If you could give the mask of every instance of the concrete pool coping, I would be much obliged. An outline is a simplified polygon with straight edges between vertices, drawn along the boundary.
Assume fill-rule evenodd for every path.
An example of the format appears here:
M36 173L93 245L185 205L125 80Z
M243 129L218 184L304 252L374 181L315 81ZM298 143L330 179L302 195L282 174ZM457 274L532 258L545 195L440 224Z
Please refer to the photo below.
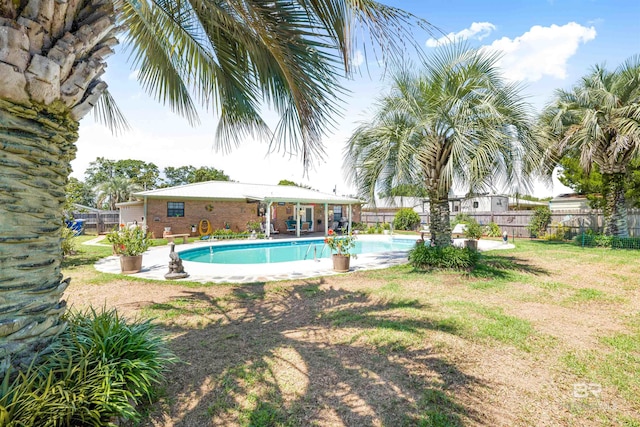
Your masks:
M316 260L311 260L265 264L216 264L195 262L183 260L183 266L189 277L175 281L187 281L205 283L247 283L301 279L348 273L338 273L333 270L333 264L331 258L323 258ZM139 273L127 275L131 277L165 281L164 275L168 272L170 245L150 248L143 256L142 269ZM361 254L351 260L350 272L355 271L379 269L385 268L406 263L408 250L381 253ZM100 260L94 265L97 270L104 273L121 274L119 256L111 256ZM223 241L209 242L205 241L175 246L177 252L204 246L226 244L247 244L249 241ZM499 249L510 249L516 246L498 241L481 239L479 243L479 250L483 251ZM382 237L388 238L392 236L370 235L360 235L357 239L378 240ZM395 235L394 238L401 238L409 240L416 240L415 236ZM460 247L465 239L455 239L453 243ZM278 239L278 243L290 239ZM291 241L301 240L292 237Z

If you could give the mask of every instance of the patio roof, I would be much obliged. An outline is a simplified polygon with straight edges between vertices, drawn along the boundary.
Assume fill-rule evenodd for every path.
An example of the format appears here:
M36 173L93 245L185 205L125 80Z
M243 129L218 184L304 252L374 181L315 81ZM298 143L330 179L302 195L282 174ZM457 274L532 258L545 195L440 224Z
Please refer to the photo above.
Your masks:
M311 203L344 204L360 204L365 203L358 199L330 194L295 186L268 185L262 184L249 184L225 181L209 181L205 182L139 192L132 195L136 197L154 199L163 199L218 200L225 201L244 200L266 202L288 202Z

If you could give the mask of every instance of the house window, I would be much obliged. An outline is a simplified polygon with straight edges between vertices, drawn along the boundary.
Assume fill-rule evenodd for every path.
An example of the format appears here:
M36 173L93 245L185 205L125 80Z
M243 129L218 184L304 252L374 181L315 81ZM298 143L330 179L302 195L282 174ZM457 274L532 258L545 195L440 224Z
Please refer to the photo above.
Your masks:
M476 209L479 207L479 202L475 201L473 203L473 208Z
M333 210L334 212L334 220L339 221L340 221L343 216L342 210L342 206L335 206Z
M458 205L454 205L454 212L459 212L459 207Z
M183 217L185 216L184 207L184 202L168 202L167 205L167 217Z

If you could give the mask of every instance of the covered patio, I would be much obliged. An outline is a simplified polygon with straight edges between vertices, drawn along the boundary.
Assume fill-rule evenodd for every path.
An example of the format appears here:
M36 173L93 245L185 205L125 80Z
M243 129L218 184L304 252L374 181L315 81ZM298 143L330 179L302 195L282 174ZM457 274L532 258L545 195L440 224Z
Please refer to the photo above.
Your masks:
M210 181L141 192L133 194L140 202L137 222L147 226L149 231L160 237L165 228L171 228L171 234L189 233L192 237L202 233L198 226L205 223L213 230L226 228L239 232L246 231L250 224L261 223L267 238L282 236L294 237L327 235L329 229L351 230L353 221L360 221L360 208L363 202L355 198L335 195L295 186L251 184L223 181Z

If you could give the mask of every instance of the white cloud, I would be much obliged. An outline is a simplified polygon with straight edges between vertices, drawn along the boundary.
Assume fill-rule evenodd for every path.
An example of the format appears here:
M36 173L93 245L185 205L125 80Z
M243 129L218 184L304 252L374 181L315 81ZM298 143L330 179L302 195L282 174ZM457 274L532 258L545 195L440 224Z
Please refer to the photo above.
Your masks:
M129 80L136 81L141 70L137 69L133 71L128 75L128 78Z
M487 37L490 33L496 29L495 25L488 22L473 22L469 28L460 31L456 33L451 33L438 39L431 38L426 41L426 45L429 47L435 47L456 41L470 39L474 39L481 40Z
M353 65L356 67L358 67L364 63L364 59L365 59L363 54L362 51L358 50L356 50L356 51L353 58Z
M511 80L527 80L533 82L547 76L562 79L566 78L567 62L576 52L580 44L593 40L596 36L596 31L594 27L585 27L573 22L562 26L552 25L548 27L534 26L527 32L520 36L513 39L504 37L493 42L487 49L502 51L504 55L499 64L504 71L505 77Z

